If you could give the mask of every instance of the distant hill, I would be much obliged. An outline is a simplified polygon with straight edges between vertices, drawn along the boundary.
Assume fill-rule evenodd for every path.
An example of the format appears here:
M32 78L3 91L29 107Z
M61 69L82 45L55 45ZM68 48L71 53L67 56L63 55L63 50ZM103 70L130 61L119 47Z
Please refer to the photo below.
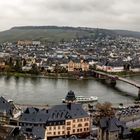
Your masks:
M15 42L19 40L31 40L50 41L57 41L55 42L62 40L70 40L74 38L96 38L99 36L107 36L115 37L119 35L125 36L132 37L140 38L140 32L129 31L121 30L117 30L99 29L94 28L78 27L67 27L49 26L22 26L20 27L14 27L9 30L8 30L1 32L0 33L0 42L7 42L5 41Z
M114 30L115 33L122 36L132 37L136 38L140 38L140 32L133 31L123 30Z

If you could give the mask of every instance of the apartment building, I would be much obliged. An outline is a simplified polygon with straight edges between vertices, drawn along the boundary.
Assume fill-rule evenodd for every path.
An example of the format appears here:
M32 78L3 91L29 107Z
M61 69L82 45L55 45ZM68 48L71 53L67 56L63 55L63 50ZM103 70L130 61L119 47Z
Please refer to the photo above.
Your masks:
M20 125L22 130L28 137L32 136L33 137L39 137L46 140L50 140L54 138L60 137L68 137L72 135L76 135L83 138L89 135L90 129L90 118L86 111L83 109L81 104L69 103L67 104L63 104L54 106L51 108L47 110L46 109L42 110L40 110L36 108L27 108L21 116L21 117L19 120L19 125ZM34 130L35 128L36 130L36 131ZM38 134L35 133L39 132L38 133Z

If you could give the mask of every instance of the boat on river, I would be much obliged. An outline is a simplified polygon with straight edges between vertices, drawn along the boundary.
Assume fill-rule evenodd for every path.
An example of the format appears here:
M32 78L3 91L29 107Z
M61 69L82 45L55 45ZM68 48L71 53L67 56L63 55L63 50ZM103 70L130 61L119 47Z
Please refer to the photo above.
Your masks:
M87 97L83 96L76 96L76 101L79 102L84 103L88 102L86 103L98 101L98 97L94 96Z
M63 104L64 103L68 102L72 102L85 103L95 102L98 101L98 97L96 96L84 97L86 96L75 96L74 92L72 91L68 92L68 93L65 99L62 99Z

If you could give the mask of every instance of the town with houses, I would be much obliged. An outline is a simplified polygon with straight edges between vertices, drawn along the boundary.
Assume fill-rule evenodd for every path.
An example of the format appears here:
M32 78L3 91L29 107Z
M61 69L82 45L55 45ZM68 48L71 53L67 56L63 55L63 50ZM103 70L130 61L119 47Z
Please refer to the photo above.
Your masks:
M56 72L57 73L81 72L87 72L93 69L97 69L102 71L111 72L121 72L125 70L135 72L140 72L140 39L129 37L123 37L119 36L116 38L112 38L109 36L104 37L106 38L93 40L84 38L73 39L70 41L66 41L62 40L59 42L52 42L42 43L39 41L32 41L26 40L18 41L14 43L5 42L0 45L0 72L6 71L7 72L11 71L26 72L28 73L29 71L34 74L38 74L38 73L43 75ZM14 68L10 66L15 66Z
M50 107L45 108L29 107L23 107L16 105L13 101L9 101L3 97L0 97L0 139L3 140L66 140L72 139L91 140L131 140L135 133L130 130L134 127L131 123L131 119L123 122L123 119L127 117L133 115L129 113L124 117L124 110L120 110L122 114L118 114L118 110L112 107L111 103L106 103L102 104L98 103L95 108L89 104L87 109L83 108L82 104L76 102L75 95L73 91L69 91L66 96L66 103L61 104ZM130 106L137 111L132 114L140 114L140 109L135 106ZM130 108L126 110L130 110Z
M99 103L95 106L88 104L85 109L82 104L75 102L75 95L73 91L69 91L65 98L67 102L50 107L45 108L29 107L22 107L16 104L12 101L8 101L5 97L0 97L0 140L38 140L48 140L82 139L86 140L90 139L95 140L130 140L139 135L132 129L139 128L139 124L140 112L139 105L133 105L126 108L115 108L109 103L104 103L103 105ZM93 70L115 73L127 71L136 72L140 72L140 39L129 37L124 37L118 36L117 38L113 38L107 35L104 39L98 39L94 40L85 38L79 38L68 41L61 40L60 42L51 42L43 43L39 41L22 40L12 43L9 42L1 43L0 48L0 69L1 73L11 73L9 72L17 73L32 74L46 76L53 74L56 76L63 74L62 76L68 77L70 72L73 75L77 75L85 73L86 75Z

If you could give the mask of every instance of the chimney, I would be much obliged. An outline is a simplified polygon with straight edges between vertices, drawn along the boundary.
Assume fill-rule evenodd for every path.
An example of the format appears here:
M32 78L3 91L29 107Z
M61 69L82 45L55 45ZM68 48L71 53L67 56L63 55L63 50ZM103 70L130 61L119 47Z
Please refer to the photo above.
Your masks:
M68 104L67 102L67 107L70 111L71 109L71 105L73 105L69 102Z

